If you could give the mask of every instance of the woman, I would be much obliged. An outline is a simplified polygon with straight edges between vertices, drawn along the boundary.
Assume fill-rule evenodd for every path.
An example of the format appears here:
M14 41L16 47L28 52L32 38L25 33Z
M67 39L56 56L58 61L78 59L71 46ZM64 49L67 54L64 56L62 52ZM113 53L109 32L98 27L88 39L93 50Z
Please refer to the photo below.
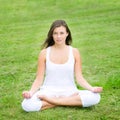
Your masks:
M31 89L28 91L24 91L22 94L24 98L23 102L22 103L22 108L26 111L28 112L33 111L38 111L57 106L73 106L88 107L99 103L100 99L100 94L98 94L102 91L102 87L94 87L89 84L83 77L82 75L81 62L79 51L71 46L72 40L71 33L65 21L63 20L57 20L55 21L54 21L49 30L47 38L43 45L44 49L40 52L38 63L38 69L36 78L32 85ZM81 90L77 89L74 79L75 76L76 78L77 83L87 90ZM45 74L45 79L44 77Z

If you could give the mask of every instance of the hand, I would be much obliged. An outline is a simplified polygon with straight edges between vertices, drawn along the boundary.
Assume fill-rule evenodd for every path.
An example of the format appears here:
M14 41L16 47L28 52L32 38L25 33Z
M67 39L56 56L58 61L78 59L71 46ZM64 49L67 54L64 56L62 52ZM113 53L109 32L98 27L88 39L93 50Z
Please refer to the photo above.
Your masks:
M92 87L92 92L98 93L102 92L103 88L101 87Z
M28 91L24 91L22 94L23 97L27 99L31 98L32 96L32 92Z

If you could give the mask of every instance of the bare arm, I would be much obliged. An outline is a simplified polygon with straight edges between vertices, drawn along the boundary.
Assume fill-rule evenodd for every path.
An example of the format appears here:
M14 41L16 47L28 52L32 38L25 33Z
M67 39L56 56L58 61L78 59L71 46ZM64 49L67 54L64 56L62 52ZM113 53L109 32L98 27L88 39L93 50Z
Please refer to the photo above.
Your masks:
M75 73L76 79L79 85L86 89L91 91L94 92L101 92L102 91L102 87L94 87L89 84L84 78L82 74L82 69L81 65L82 67L81 62L80 54L78 50L74 48L73 51L75 59Z
M38 63L38 68L36 78L33 83L30 90L28 91L24 91L22 95L23 95L24 98L29 98L39 89L43 82L45 69L46 53L46 50L42 50L39 56Z

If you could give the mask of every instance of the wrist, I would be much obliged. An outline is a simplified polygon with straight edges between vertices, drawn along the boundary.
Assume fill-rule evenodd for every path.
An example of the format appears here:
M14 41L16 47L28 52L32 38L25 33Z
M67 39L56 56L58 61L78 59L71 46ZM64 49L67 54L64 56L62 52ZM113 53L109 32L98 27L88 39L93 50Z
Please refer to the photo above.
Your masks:
M29 92L31 96L34 94L34 93L35 92L30 90Z
M93 92L94 92L94 87L91 86L89 90Z

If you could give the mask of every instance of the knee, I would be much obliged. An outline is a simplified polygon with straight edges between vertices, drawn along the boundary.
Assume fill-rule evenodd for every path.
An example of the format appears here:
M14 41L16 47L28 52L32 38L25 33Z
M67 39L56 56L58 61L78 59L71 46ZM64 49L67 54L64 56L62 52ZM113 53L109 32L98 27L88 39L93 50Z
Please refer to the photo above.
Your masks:
M42 106L41 101L37 102L36 103L31 101L28 99L24 99L21 105L23 110L27 112L29 112L40 111L41 107Z
M27 112L30 112L31 111L31 107L30 106L26 100L23 100L22 104L21 105L23 110Z
M89 94L83 95L82 94L81 99L83 107L88 107L98 104L100 102L100 98L101 98L99 93L95 93L89 92Z
M99 93L97 93L94 98L94 104L98 104L99 103L101 98Z

